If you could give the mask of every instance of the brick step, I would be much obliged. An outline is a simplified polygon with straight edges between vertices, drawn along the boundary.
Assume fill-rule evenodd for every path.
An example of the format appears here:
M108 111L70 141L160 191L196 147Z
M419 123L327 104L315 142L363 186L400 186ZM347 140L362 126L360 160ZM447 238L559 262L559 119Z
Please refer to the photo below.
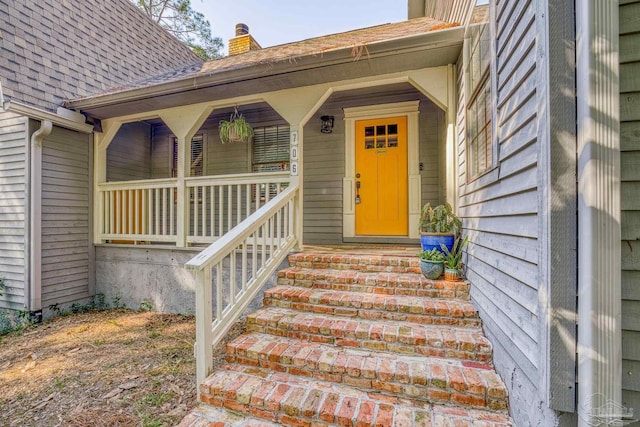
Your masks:
M245 415L236 413L223 408L203 404L197 407L180 422L176 427L267 427L276 427L281 425Z
M506 427L511 425L506 414L483 410L425 404L396 397L367 392L343 385L254 368L225 365L201 384L201 399L209 404L230 409L254 417L260 418L270 423L298 426L324 425L359 426L463 426Z
M264 292L264 305L317 313L329 314L347 317L357 317L365 319L378 319L404 321L422 324L431 324L465 326L481 326L477 310L469 302L454 300L443 300L420 297L389 295L380 295L356 292L310 289L287 286L276 286Z
M504 384L488 364L450 359L430 358L358 350L255 333L246 333L227 345L227 362L270 369L274 371L339 383L372 391L426 402L463 405L467 407L501 410L507 407L507 393Z
M469 300L469 283L465 281L454 282L442 280L428 280L420 273L365 272L353 270L313 269L296 267L289 267L278 272L278 284L312 288L336 290L346 290L378 294L417 296L436 298L458 299Z
M458 328L447 326L421 325L401 322L368 320L355 320L351 318L311 313L306 313L274 307L265 307L247 316L247 330L306 341L333 344L339 346L393 352L401 354L441 357L492 363L492 346L479 328Z
M415 256L407 256L383 254L365 254L365 253L353 254L317 253L303 252L301 253L291 254L288 258L290 266L294 267L320 269L353 270L369 272L420 273L419 257ZM416 254L420 251L416 246Z

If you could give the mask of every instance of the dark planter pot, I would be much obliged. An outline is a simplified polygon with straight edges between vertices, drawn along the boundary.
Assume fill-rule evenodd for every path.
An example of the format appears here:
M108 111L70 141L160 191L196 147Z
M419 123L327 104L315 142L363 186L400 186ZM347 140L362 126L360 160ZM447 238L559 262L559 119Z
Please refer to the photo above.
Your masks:
M444 268L444 274L445 280L450 281L460 281L461 279L462 274L461 270L458 269Z
M444 252L440 245L442 243L451 251L453 247L455 239L454 235L433 234L422 232L420 239L423 251L431 250L434 248L438 249L440 252Z
M430 261L420 259L420 267L423 274L427 279L434 280L438 279L442 275L444 268L444 261Z

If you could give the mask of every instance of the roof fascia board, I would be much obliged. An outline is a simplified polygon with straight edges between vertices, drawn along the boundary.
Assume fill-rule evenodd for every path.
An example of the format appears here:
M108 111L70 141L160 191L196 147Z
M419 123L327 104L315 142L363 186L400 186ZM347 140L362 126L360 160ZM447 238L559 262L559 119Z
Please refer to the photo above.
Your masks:
M2 107L3 110L42 121L49 121L58 126L85 133L93 133L93 125L77 122L51 112L11 100L4 100Z
M367 47L367 52L363 56L362 60L421 50L425 50L462 43L464 31L463 27L455 27L436 31L420 35L366 44L356 45L319 54L310 54L277 62L251 65L246 67L186 78L178 81L135 89L74 101L69 101L66 106L78 110L88 109L159 96L200 88L221 85L311 69L324 67L337 64L355 61L352 48L362 46Z

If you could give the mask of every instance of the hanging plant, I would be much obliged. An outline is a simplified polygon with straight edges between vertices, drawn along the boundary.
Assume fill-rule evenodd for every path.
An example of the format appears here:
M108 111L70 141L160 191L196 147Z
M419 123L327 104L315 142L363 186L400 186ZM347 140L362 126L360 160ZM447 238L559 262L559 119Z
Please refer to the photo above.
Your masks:
M252 140L254 133L252 127L245 119L242 115L238 113L237 108L235 108L234 112L231 116L229 121L223 120L219 122L219 135L222 143L233 142L249 142Z

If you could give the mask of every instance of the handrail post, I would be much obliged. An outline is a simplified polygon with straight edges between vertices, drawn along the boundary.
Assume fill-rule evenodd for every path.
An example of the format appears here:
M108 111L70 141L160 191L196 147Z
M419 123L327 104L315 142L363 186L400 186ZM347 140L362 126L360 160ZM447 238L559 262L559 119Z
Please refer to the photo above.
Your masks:
M198 399L200 395L199 386L207 377L212 371L213 366L212 335L212 324L213 320L212 309L212 291L211 268L207 267L196 271L196 348L196 378L198 386Z

